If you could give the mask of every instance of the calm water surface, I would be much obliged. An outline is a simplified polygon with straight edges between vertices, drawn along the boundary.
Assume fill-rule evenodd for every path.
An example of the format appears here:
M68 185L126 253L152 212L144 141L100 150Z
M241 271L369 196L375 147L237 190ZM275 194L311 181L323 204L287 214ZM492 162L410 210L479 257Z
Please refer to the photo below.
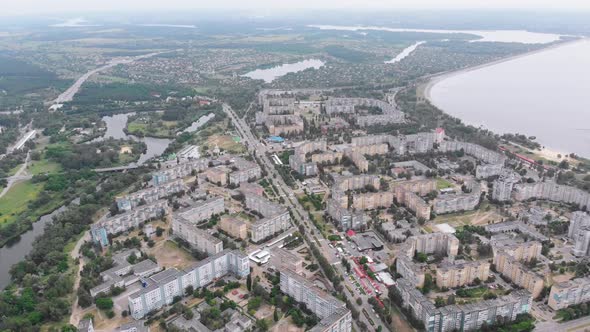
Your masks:
M241 76L248 77L254 79L259 79L263 80L267 83L271 82L275 79L290 73L302 71L306 69L312 68L317 69L323 66L324 62L320 60L314 59L309 59L298 62L289 64L285 64L266 69L257 69L253 71L247 73Z
M519 133L537 137L538 142L548 147L567 153L573 152L585 157L590 157L590 40L582 40L474 70L453 74L434 83L430 90L430 99L432 103L446 112L463 120L467 123L487 128L499 133Z

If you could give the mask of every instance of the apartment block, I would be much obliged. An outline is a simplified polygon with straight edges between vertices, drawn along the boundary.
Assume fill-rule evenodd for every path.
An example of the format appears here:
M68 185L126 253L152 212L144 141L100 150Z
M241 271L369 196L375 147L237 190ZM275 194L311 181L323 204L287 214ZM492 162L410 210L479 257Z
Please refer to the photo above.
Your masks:
M283 212L261 219L257 221L252 224L250 229L251 235L251 240L256 243L268 238L274 235L291 227L290 219L291 220L289 212L285 209Z
M99 221L91 226L91 234L94 241L100 243L103 247L108 245L108 234L115 234L126 231L132 228L136 228L142 223L153 219L162 217L165 213L168 206L166 200L159 200L148 205L143 205L139 206L133 210L104 219L99 220Z
M457 255L459 246L459 241L453 234L443 233L431 233L410 237L406 242L404 248L408 257L413 257L416 252L420 253L431 254L439 253L447 256L448 257L453 257Z
M524 290L517 290L505 296L496 299L483 301L471 304L459 305L453 305L437 308L410 282L403 278L397 280L396 288L402 298L404 308L410 309L415 318L423 322L426 331L431 332L472 331L480 330L485 322L488 326L497 322L498 318L501 317L503 321L514 321L518 315L530 312L532 304L532 298L530 293Z
M573 254L578 257L590 255L590 215L581 211L577 211L573 213L570 221L570 225L568 231L568 237L572 239L574 243Z
M247 239L247 224L245 221L235 218L226 216L222 216L219 224L219 228L231 236L235 238L243 239Z
M405 192L412 192L420 196L424 196L432 192L437 190L437 185L435 179L424 179L422 180L417 180L403 181L395 182L392 187L393 190L396 194L396 199L401 203L404 199Z
M590 278L579 278L564 282L554 284L551 289L548 300L549 307L555 310L563 309L576 304L590 302Z
M396 269L397 273L401 275L403 279L411 283L416 287L420 288L424 286L425 276L425 271L426 269L425 264L416 263L412 261L412 257L401 255L396 260Z
M481 191L476 189L470 193L454 194L450 194L442 195L435 199L433 205L433 209L436 214L442 214L456 212L461 211L465 211L474 210L479 203L481 198Z
M207 180L208 181L212 183L216 184L220 186L224 186L227 185L228 181L228 175L227 175L229 171L225 166L221 166L219 167L215 167L207 169L204 173L205 176Z
M531 293L534 298L538 297L543 290L544 282L543 276L531 270L515 259L511 256L503 252L498 252L494 257L493 262L497 271L520 287L522 287Z
M249 259L246 255L236 250L232 251L226 250L199 262L188 268L183 270L178 270L175 268L168 269L144 279L146 286L137 292L128 297L128 303L131 316L136 319L141 319L150 312L161 308L172 303L175 297L183 297L186 287L191 286L195 289L206 286L215 280L228 274L232 274L240 278L246 277L250 272Z
M483 165L478 165L476 168L476 178L479 179L485 179L491 177L500 175L502 173L504 166L503 164L481 164Z
M317 175L318 171L317 164L314 162L307 162L304 154L296 154L289 156L289 165L291 169L302 175L307 176L313 176Z
M191 245L192 248L208 254L209 255L215 255L223 250L223 241L213 236L206 231L198 228L197 224L181 217L175 217L172 222L172 230L174 235L184 240Z
M234 166L239 170L230 173L229 178L229 183L236 185L256 179L261 177L261 169L259 165L239 157L235 157L234 160Z
M320 164L338 164L342 160L343 154L342 152L323 152L325 153L314 154L311 156L311 160L313 163Z
M331 175L334 181L334 190L345 191L352 190L363 189L368 186L371 186L378 190L380 187L380 180L378 176L374 175L361 175L349 176L345 177L338 174L332 173Z
M346 150L345 153L346 157L348 157L361 173L366 173L368 170L369 164L368 160L364 157L364 155L359 152L357 152L350 150Z
M220 214L225 212L224 198L219 196L213 197L206 200L195 203L194 205L180 210L176 213L177 218L181 218L195 224L206 220L210 218L214 215Z
M285 249L281 248L274 248L270 253L270 264L274 266L276 270L281 271L287 269L296 273L297 275L303 271L303 259L299 256Z
M455 288L473 283L476 278L484 282L489 276L490 264L486 261L469 261L459 260L452 262L447 260L437 267L436 274L436 283L439 288Z
M366 145L358 146L354 146L350 148L351 151L360 153L364 155L370 155L368 156L377 155L382 155L387 153L388 151L388 145L383 143L379 143L381 144Z
M274 136L296 134L300 133L304 131L304 123L301 117L297 115L270 115L265 117L264 122L269 132L269 134Z
M585 207L590 207L590 193L574 187L556 184L555 182L549 181L544 182L538 182L529 184L529 183L518 184L514 186L515 193L514 194L514 199L518 201L522 201L530 199L542 199L578 205L581 210Z
M380 126L391 124L404 123L405 118L402 112L394 114L390 114L372 115L359 116L355 119L358 126L363 127L382 125Z
M414 212L417 218L422 218L426 220L429 220L431 216L431 206L424 201L421 197L412 192L406 191L403 196L403 200L398 202L405 205L408 209Z
M488 149L476 144L472 143L456 141L442 141L438 149L444 152L453 152L462 150L466 154L470 155L479 160L485 162L489 164L504 164L506 160L506 156L502 154Z
M280 288L283 293L290 296L296 301L305 304L308 309L321 319L317 331L351 332L352 319L350 316L350 312L346 307L345 303L318 288L310 282L292 271L286 270L282 270L280 274Z
M492 241L492 247L494 256L502 252L507 254L514 258L515 260L528 262L534 259L538 259L541 254L542 247L541 243L537 241L517 242L513 240L509 239L508 240Z
M364 212L360 211L354 212L348 209L341 206L341 201L334 199L329 199L327 202L327 212L332 218L338 228L345 231L350 229L357 230L361 229L366 227L366 222L367 218Z
M134 264L128 263L127 258L133 255L139 258L143 255L136 249L129 249L113 255L113 267L100 273L100 276L102 283L90 289L90 296L95 297L101 293L108 294L113 287L126 287L138 281L143 278L158 272L163 269L151 260L147 259Z
M117 206L120 211L129 211L143 204L150 204L171 195L186 190L182 179L176 179L151 187L120 197L115 198Z
M177 179L186 177L192 174L193 171L199 172L204 170L208 168L209 160L210 159L202 158L200 159L190 160L175 165L170 167L166 167L157 171L152 174L153 180L154 185L159 185L166 182Z
M287 210L284 207L265 198L264 197L251 195L252 196L246 196L245 201L246 207L251 210L255 211L259 213L264 217L268 217L283 213Z
M357 210L369 210L381 208L386 208L390 207L393 203L394 193L389 191L384 192L376 192L362 193L353 195L352 207Z

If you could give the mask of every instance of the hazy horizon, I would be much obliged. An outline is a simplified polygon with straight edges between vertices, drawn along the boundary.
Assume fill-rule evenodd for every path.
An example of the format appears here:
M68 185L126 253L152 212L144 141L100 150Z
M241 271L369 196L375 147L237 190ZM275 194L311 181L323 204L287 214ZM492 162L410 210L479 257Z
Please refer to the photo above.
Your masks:
M84 13L142 11L209 10L244 10L266 12L279 12L285 10L349 10L353 9L366 11L375 10L515 10L529 10L533 11L546 10L573 11L590 11L590 2L578 0L565 0L557 2L550 0L496 0L492 2L480 0L445 0L441 1L431 0L398 0L393 3L387 0L326 0L314 1L308 0L290 1L254 0L247 2L236 0L220 0L213 2L182 0L168 0L164 2L156 0L127 0L123 1L107 0L88 0L84 1L64 0L54 0L50 1L38 0L22 0L18 2L9 2L3 4L1 16L52 14Z

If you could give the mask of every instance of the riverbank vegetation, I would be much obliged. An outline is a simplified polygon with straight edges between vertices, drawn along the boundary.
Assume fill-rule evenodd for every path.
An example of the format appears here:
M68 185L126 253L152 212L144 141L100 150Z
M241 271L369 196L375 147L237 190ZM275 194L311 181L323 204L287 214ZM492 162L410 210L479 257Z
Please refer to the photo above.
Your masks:
M171 108L164 111L150 112L144 112L129 116L125 132L136 136L143 137L145 136L163 138L173 138L181 132L191 126L192 123L197 121L202 117L211 114L218 116L222 113L221 105L208 102L202 105L194 102L178 102L169 107Z
M0 310L3 314L3 318L0 322L0 330L22 331L27 330L39 330L42 324L52 322L60 322L70 313L73 284L75 270L75 263L69 254L70 245L77 240L82 232L88 229L97 213L101 208L109 205L116 194L127 189L142 178L142 170L131 173L120 173L101 176L91 172L79 172L87 175L88 179L80 178L75 180L76 186L68 185L72 190L77 191L73 187L87 189L79 193L80 199L79 205L71 204L66 211L58 215L53 223L49 224L42 235L37 238L30 253L25 260L13 266L10 271L12 284L0 294ZM81 181L87 184L81 186Z

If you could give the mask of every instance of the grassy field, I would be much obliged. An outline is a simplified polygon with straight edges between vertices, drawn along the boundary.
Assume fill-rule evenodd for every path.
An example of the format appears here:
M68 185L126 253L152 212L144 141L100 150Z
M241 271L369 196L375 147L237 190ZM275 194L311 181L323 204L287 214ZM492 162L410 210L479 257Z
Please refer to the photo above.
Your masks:
M43 184L34 184L30 181L26 181L15 184L0 200L0 225L2 225L13 221L18 214L26 209L29 202L36 198L39 193L43 188Z
M127 124L127 129L130 134L145 136L158 137L174 137L176 132L177 122L175 121L162 121L163 126L150 126L146 123L142 121L132 121Z
M61 165L55 162L46 159L42 159L38 161L32 161L28 166L27 170L31 175L35 175L49 173L54 173L62 171Z
M438 190L443 189L450 188L454 186L448 181L442 178L437 178L436 180L437 188Z
M227 135L213 135L207 139L207 145L211 150L216 146L223 150L228 152L237 154L244 153L246 150L245 146L235 141L231 136Z

